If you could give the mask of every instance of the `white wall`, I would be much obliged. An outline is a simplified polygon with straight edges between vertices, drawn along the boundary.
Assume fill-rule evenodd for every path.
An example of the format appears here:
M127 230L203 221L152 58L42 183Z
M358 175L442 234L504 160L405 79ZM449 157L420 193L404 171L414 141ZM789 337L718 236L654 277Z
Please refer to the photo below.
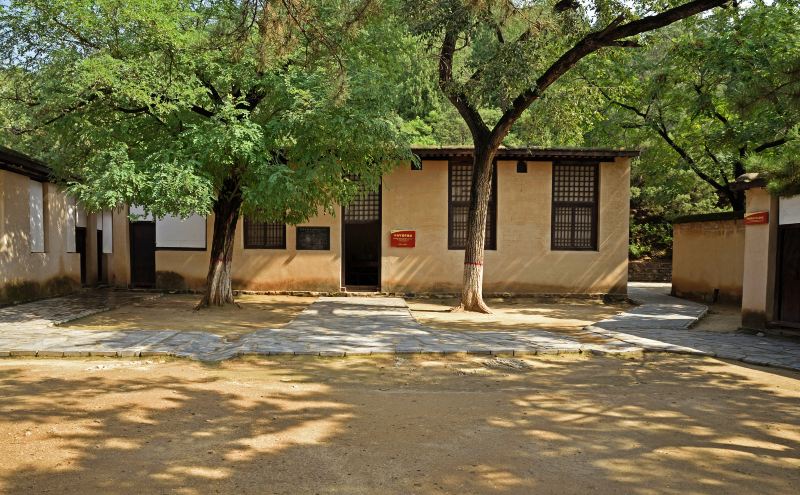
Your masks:
M143 207L134 205L131 205L129 209L130 215L137 217L134 221L153 221L153 216L150 214L145 214L145 211Z
M173 216L167 216L156 221L156 248L181 248L202 249L206 249L206 217L198 215L193 215L185 219Z
M779 198L779 224L782 225L795 224L800 223L800 195L795 196Z
M88 223L86 211L80 206L76 206L76 226L85 228L88 227Z
M30 252L35 253L41 253L45 252L44 219L44 206L43 183L32 180L29 180L29 219L30 225L29 234Z
M77 208L75 200L72 196L67 198L65 235L66 251L69 253L73 253L77 251L76 246L76 240L75 233L77 217Z
M102 211L102 215L98 215L99 223L102 230L102 252L105 254L113 254L113 248L112 213L109 209L108 211Z

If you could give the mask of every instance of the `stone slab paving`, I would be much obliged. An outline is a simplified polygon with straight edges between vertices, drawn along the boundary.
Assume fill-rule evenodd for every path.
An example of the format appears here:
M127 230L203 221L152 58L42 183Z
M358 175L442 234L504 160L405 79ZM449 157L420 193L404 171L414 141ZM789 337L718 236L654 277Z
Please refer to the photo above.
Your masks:
M596 323L584 329L599 336L620 341L649 352L672 352L710 356L741 361L754 364L800 370L800 339L795 339L770 336L759 336L740 333L723 333L692 330L691 326L704 316L708 308L701 304L669 296L670 284L646 283L631 283L628 287L629 298L640 305L630 311Z
M140 300L160 297L162 294L130 291L120 291L108 289L87 289L66 296L44 299L28 303L4 307L0 307L0 328L7 328L11 326L20 329L26 328L35 329L57 325L126 305Z
M646 352L674 352L714 356L800 370L800 341L738 334L722 334L688 330L707 310L706 306L670 297L663 286L630 284L630 297L640 305L628 312L596 323L579 332L568 335L540 330L515 330L455 331L432 329L417 323L403 299L386 297L322 297L310 305L285 327L257 330L232 342L208 332L150 331L83 331L55 325L110 308L121 301L131 302L142 295L119 293L115 295L83 294L0 309L0 356L114 356L127 357L167 355L207 361L218 361L238 356L255 355L307 355L336 356L391 353L558 354L564 353L631 354Z

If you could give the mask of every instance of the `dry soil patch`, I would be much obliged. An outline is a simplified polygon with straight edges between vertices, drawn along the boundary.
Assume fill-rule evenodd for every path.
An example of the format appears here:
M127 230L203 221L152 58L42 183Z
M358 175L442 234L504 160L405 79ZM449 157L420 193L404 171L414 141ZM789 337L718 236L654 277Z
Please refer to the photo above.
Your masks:
M644 360L566 358L530 359L396 357L331 359L297 358L233 361L212 368L185 361L62 360L0 360L0 493L165 493L198 494L214 493L479 494L586 494L798 493L800 486L800 382L798 374L682 356L650 355Z
M260 329L281 327L287 324L317 298L311 297L268 295L242 295L235 298L241 307L232 306L205 308L197 311L193 310L200 297L196 295L183 294L179 295L164 295L158 298L146 300L109 311L70 322L67 327L86 330L156 330L205 331L228 336L232 336Z
M728 304L711 304L705 316L696 324L691 328L695 330L728 333L737 332L741 325L741 307Z
M458 304L457 299L411 299L407 301L413 316L422 324L432 328L471 331L540 329L569 334L580 330L584 327L598 321L615 315L630 309L632 305L625 303L609 304L594 300L569 300L549 301L533 298L510 298L506 299L487 299L488 303L494 314L482 314L470 312L453 312L449 310Z

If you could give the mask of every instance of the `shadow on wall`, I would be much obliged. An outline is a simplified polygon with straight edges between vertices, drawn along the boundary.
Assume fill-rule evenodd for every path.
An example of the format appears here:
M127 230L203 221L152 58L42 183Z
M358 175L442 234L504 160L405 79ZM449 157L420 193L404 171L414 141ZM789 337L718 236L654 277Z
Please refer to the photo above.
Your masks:
M173 271L156 271L156 288L163 290L174 291L184 291L190 288L187 284L183 276Z
M606 292L624 294L627 290L625 285L611 286L610 281L624 279L627 268L627 259L612 265L608 259L598 256L596 252L586 253L543 250L524 257L505 258L488 256L485 266L484 293L546 293L555 294L601 292L597 287L608 287ZM423 256L415 256L411 259L394 261L391 269L395 279L387 281L391 291L402 292L443 292L456 293L461 291L463 251L445 251L447 259L443 262L452 262L454 268L449 282L435 282L426 283L418 281L430 280L430 273L440 273L443 261L442 257L433 255ZM520 281L520 274L540 273L534 277L542 281L538 283ZM584 256L588 259L584 264L576 263L576 256ZM568 270L558 271L559 265L566 266ZM454 255L459 259L455 262L451 259ZM414 287L408 287L410 282ZM552 277L545 274L552 273Z
M80 282L73 278L65 276L51 278L43 283L32 281L26 281L15 283L6 284L0 291L0 304L16 304L35 300L39 299L64 295L72 293L80 288Z
M800 445L790 426L800 421L796 395L743 378L738 368L719 362L670 357L648 364L610 360L532 362L533 370L493 372L478 361L458 362L418 372L417 362L398 359L346 360L296 359L209 367L184 363L77 363L65 370L65 364L7 365L0 372L0 426L15 439L0 444L0 489L7 493L30 493L56 490L60 493L264 493L315 493L335 487L343 493L520 493L564 491L565 473L580 473L569 478L569 492L611 491L625 493L747 492L789 493L798 480L795 455ZM471 365L485 371L473 374L456 372ZM47 366L61 366L57 374Z
M46 184L44 199L44 240L44 252L31 253L27 178L8 173L4 177L5 181L0 187L4 187L4 193L0 233L0 304L16 303L40 298L66 294L75 290L80 286L80 254L67 252L66 233L68 208L66 196L51 184Z

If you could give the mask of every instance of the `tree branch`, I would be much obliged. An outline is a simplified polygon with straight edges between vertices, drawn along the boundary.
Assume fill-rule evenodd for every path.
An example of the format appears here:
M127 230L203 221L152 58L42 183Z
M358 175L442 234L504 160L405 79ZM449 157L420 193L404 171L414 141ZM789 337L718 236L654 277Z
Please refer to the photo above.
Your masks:
M625 16L619 16L601 30L589 33L563 54L538 78L534 86L524 91L514 99L510 108L504 112L492 131L491 146L499 146L513 124L532 103L540 97L543 92L582 59L603 47L618 46L617 42L626 38L664 27L680 20L725 4L731 0L693 0L684 4L654 15L647 16L624 24Z
M440 54L439 65L439 85L441 89L458 111L467 124L473 137L476 142L485 142L486 137L489 135L489 130L477 110L469 103L465 94L454 89L454 84L452 70L453 58L455 50L456 40L456 34L448 30L445 34Z
M769 142L764 143L757 147L752 151L755 153L760 153L766 150L786 144L789 140L784 137L779 139Z
M639 110L638 108L632 105L617 100L612 97L600 86L591 81L585 77L581 78L590 85L597 89L604 98L610 103L624 109L628 110L632 112L641 118L646 120L647 116L647 112Z
M720 184L700 169L697 163L691 155L681 146L676 143L670 135L663 121L653 126L654 129L662 138L683 160L695 173L696 175L716 189L716 190L727 194L728 188Z
M191 111L205 117L209 118L214 116L215 115L213 111L208 110L201 106L197 105L192 105L190 108Z
M196 76L200 82L207 90L212 100L215 104L219 104L222 102L222 98L214 86L207 80L198 73L196 73Z

